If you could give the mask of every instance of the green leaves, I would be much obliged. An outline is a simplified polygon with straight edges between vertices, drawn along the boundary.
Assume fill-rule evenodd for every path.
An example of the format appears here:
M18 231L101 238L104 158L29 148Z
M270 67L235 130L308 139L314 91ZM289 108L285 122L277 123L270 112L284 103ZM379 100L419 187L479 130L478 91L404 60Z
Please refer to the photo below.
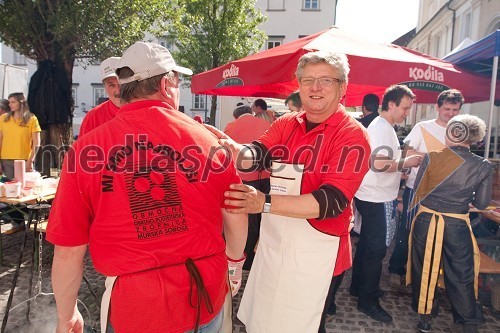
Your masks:
M0 36L5 44L10 46L18 52L38 61L48 59L65 62L77 58L85 62L96 60L102 60L108 57L122 54L123 50L136 41L144 38L144 33L152 28L156 21L164 19L163 14L168 10L168 2L160 0L94 0L90 1L82 0L78 1L66 0L6 0L0 3L0 13L4 19L0 20Z
M181 64L192 69L196 74L221 65L230 61L243 57L260 49L265 39L265 34L257 28L267 18L255 8L255 0L176 0L170 2L175 15L170 16L169 20L157 29L157 34L168 35L174 42L178 50L174 55L176 60Z
M255 8L255 0L170 0L169 14L166 19L165 23L161 24L155 32L160 36L167 36L177 47L174 57L178 63L193 70L195 74L220 66L230 61L238 59L260 50L267 36L257 27L267 19L260 11ZM217 103L217 97L212 95L211 102L210 122L214 125Z

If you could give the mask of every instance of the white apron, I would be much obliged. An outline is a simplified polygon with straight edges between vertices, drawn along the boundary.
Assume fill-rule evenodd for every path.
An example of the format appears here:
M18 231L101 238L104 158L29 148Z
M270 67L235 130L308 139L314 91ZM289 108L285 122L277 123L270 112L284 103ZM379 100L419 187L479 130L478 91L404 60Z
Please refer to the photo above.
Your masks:
M109 307L110 303L112 290L115 282L118 277L116 276L110 276L112 277L107 276L105 282L105 291L103 294L101 302L100 315L101 333L106 333L107 329L109 311Z
M315 229L304 219L285 217L272 214L262 214L259 243L254 261L244 291L237 316L245 324L247 333L273 333L277 332L298 333L317 332L334 269L338 251L340 238L323 233ZM273 162L272 166L270 194L293 195L300 195L303 166Z

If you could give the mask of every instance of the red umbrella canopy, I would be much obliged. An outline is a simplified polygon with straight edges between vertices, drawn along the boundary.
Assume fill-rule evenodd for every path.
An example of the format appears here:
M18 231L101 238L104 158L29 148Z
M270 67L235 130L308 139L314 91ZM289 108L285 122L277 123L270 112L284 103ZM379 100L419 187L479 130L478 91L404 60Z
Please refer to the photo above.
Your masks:
M349 83L344 102L345 106L360 106L365 93L375 93L381 97L385 89L392 84L406 84L417 94L417 103L435 103L437 96L441 91L452 88L461 90L467 103L489 100L489 80L470 72L458 68L448 62L400 46L372 42L351 34L336 27L331 28L262 52L257 53L205 72L193 76L191 83L191 90L193 94L285 98L292 92L298 90L298 83L295 76L298 60L305 53L318 50L345 53L348 57L351 69L349 76Z

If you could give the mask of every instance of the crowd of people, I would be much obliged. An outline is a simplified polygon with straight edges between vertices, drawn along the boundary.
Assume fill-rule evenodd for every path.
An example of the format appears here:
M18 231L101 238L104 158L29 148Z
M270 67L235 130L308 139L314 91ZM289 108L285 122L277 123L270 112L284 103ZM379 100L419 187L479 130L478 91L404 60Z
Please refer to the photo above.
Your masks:
M107 277L101 308L101 332L232 332L232 299L242 284L242 270L250 271L237 313L249 333L288 332L326 332L326 318L337 313L335 297L347 270L353 267L349 293L357 299L357 309L378 322L392 322L392 316L382 306L380 285L382 262L393 237L397 243L388 268L397 281L412 283L412 307L418 315L417 329L424 333L430 331L432 317L437 316L437 279L442 272L456 323L462 324L464 332L475 332L484 320L477 302L478 251L468 217L469 204L484 209L491 201L492 163L470 152L470 145L484 139L485 123L473 115L458 115L465 98L454 88L440 93L436 101L437 119L418 123L406 139L403 150L393 127L406 119L417 95L405 85L392 85L385 90L379 112L380 97L370 93L363 98L362 119L351 118L341 102L349 83L350 66L346 55L318 51L301 56L295 73L299 88L284 101L290 112L276 119L264 99L255 99L251 105L239 105L233 112L234 119L223 131L178 112L180 75L191 75L193 71L177 65L169 51L156 43L136 42L119 57L110 57L101 63L101 79L109 99L88 112L82 124L79 138L65 156L60 183L51 211L46 239L55 245L51 276L58 314L57 333L83 332L84 322L76 304L88 248L95 269ZM7 104L1 100L0 133L0 162L3 173L12 178L13 160L25 159L27 171L32 170L41 129L35 116L29 112L24 95L11 93ZM403 195L403 217L396 226L395 211L403 175L409 174ZM350 234L356 211L360 222L359 238L353 259Z

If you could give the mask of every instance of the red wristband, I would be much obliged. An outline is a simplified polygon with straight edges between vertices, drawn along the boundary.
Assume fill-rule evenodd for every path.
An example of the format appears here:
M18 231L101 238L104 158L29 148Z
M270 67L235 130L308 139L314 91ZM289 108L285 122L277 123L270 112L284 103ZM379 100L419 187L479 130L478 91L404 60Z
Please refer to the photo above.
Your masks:
M230 257L226 255L228 261L237 263L240 262L244 261L246 259L246 255L244 252L243 257L240 257L242 258L236 260L231 258Z

